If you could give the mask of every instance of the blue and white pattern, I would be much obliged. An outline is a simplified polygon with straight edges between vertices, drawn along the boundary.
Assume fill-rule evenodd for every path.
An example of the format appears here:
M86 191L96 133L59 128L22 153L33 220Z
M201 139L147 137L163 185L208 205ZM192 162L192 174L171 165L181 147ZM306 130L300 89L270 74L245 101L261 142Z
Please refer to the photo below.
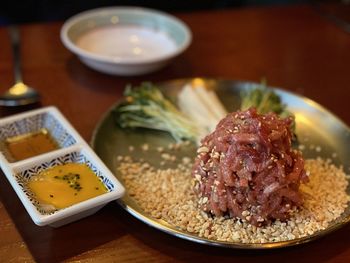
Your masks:
M72 152L40 164L15 174L15 178L18 184L22 189L29 199L37 209L40 214L45 215L52 214L59 210L47 209L47 206L41 204L35 199L35 195L32 193L28 187L28 183L30 179L34 176L47 169L55 166L64 164L69 163L84 163L92 170L105 186L109 192L113 191L115 187L114 185L85 155L80 152Z
M7 149L5 141L7 138L38 132L42 129L46 129L54 140L58 144L59 148L65 148L75 144L76 140L65 128L52 114L46 112L25 118L21 119L17 121L0 126L0 150L4 155L9 162L13 162L15 161L10 154Z

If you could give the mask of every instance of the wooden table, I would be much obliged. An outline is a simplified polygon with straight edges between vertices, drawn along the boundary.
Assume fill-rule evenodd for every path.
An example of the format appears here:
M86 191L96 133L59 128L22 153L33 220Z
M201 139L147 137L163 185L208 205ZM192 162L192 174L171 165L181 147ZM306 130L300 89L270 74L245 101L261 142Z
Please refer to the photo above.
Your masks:
M212 11L203 11L175 14L189 25L193 33L193 43L185 53L165 69L151 75L129 78L103 75L84 66L76 57L63 47L59 37L61 23L21 25L23 72L25 82L37 88L42 93L42 106L53 105L58 107L87 141L91 138L92 132L102 114L120 97L126 83L138 83L144 80L157 81L189 77L206 77L260 81L261 77L266 77L270 85L282 87L306 96L324 105L350 125L349 99L350 95L350 35L321 16L309 6L296 6ZM29 217L3 174L0 174L0 262L50 262L65 261L88 262L175 262L183 261L194 262L200 261L225 262L273 261L286 262L290 261L307 262L350 262L350 225L328 236L308 244L284 249L265 251L247 251L210 247L182 240L160 232L140 222L120 208L116 203L111 203L96 214L80 221L57 229L36 226ZM0 92L4 91L13 83L11 50L5 27L0 29ZM2 108L0 112L2 116L22 110L6 109Z

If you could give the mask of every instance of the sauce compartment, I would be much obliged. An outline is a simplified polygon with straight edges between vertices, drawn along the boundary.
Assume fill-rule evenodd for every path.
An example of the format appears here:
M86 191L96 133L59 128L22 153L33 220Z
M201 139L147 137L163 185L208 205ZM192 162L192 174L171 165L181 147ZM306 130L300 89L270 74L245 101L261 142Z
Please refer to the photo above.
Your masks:
M38 225L44 225L48 224L55 227L60 226L90 215L97 211L109 202L118 198L123 194L124 189L111 172L100 162L96 162L95 155L91 150L78 146L67 151L57 152L48 156L39 157L34 163L29 163L13 168L13 178L17 187L15 189L28 212L31 216L34 222ZM106 193L97 196L60 209L48 209L46 204L39 202L35 194L29 189L28 184L32 177L37 175L41 172L54 167L70 163L86 164L107 189Z
M2 119L0 127L0 150L8 162L12 163L62 148L65 148L73 145L77 143L77 139L67 130L59 120L59 114L56 108L52 107L48 107L25 114L22 114Z
M31 111L5 118L0 120L0 138L1 142L0 162L1 168L35 224L40 226L49 225L53 227L58 227L88 216L96 212L109 202L120 198L124 194L125 189L99 158L55 107L47 107L37 110ZM15 141L37 134L48 132L56 140L58 148L32 156L19 161L13 161L13 155L9 151L6 140L10 138ZM53 171L60 172L52 176L44 177L45 173ZM32 180L47 180L41 189L42 181L34 184ZM34 147L41 143L42 138L35 142L36 138L33 143ZM86 175L91 176L96 178L87 179ZM40 173L43 177L39 178Z
M58 149L59 147L55 140L47 129L41 129L35 132L7 138L6 140L2 142L3 147L5 152L8 152L8 159L16 161L20 161L37 155L42 154Z

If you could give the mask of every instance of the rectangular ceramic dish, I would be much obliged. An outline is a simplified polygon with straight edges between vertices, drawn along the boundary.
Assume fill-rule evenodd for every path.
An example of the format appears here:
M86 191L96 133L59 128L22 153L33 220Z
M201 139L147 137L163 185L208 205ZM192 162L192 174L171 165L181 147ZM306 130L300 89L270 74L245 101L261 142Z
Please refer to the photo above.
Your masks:
M120 183L72 126L58 110L56 107L47 107L36 110L34 110L0 119L0 166L22 203L36 225L40 226L49 225L54 227L58 227L90 215L96 212L109 202L120 198L124 193L124 188ZM104 185L108 192L98 196L62 209L50 210L46 209L36 200L34 195L27 186L27 184L31 177L36 175L46 169L65 163L85 163ZM47 130L58 145L57 149L18 161L14 158L5 146L7 138L11 138L37 132L43 129Z

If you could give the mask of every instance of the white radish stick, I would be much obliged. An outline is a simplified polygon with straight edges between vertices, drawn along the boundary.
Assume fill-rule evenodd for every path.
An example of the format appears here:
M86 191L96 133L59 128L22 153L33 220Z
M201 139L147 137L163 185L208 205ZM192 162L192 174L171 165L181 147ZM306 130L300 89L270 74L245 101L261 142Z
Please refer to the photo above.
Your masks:
M201 86L200 86L193 87L194 92L195 91L202 101L206 106L208 110L214 114L216 118L216 122L220 121L222 118L226 116L226 112L224 109L224 114L222 110L223 108L215 93L212 91L207 90L205 87Z

